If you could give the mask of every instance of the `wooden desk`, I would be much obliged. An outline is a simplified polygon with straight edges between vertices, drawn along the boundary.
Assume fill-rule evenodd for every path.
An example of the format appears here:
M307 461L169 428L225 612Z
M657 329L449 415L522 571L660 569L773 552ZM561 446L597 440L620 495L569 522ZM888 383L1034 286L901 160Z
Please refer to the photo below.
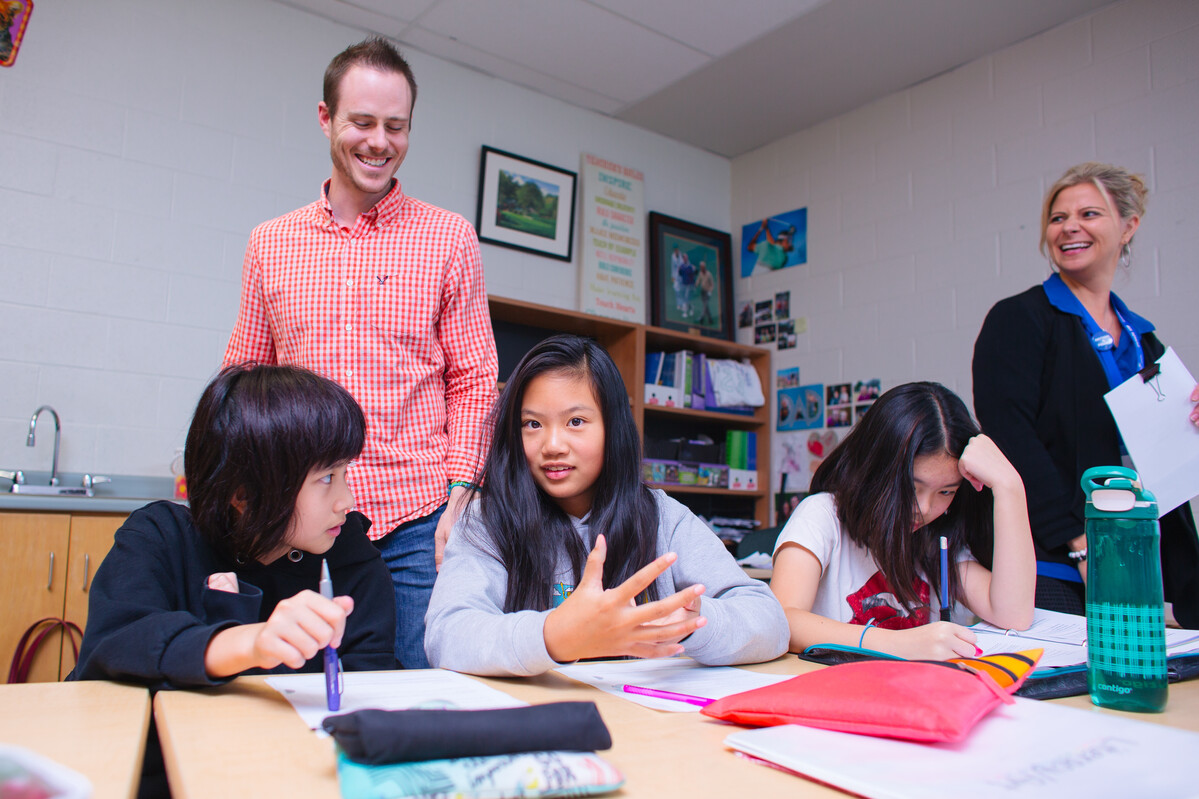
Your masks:
M141 771L151 707L149 692L145 688L114 683L82 681L76 682L0 685L0 742L28 748L86 776L93 785L95 799L132 799L136 794Z
M265 683L265 677L243 677L222 688L199 691L160 692L155 698L154 709L174 798L285 796L293 798L335 799L339 796L332 740L310 732L288 702ZM487 684L529 703L582 700L595 702L612 734L613 748L601 754L624 773L627 782L618 797L846 797L844 793L743 759L722 746L724 738L739 727L718 722L696 713L671 713L652 710L550 672L532 679L480 679ZM1166 714L1119 714L1132 718L1199 731L1199 681L1172 686ZM791 656L746 668L767 673L799 674L819 667ZM1058 701L1101 713L1085 696Z

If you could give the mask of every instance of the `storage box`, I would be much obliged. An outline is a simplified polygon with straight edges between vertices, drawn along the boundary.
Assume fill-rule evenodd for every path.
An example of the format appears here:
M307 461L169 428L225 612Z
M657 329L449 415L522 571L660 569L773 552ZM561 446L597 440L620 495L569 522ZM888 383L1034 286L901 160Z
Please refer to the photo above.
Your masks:
M698 463L678 462L677 482L681 485L696 485L698 477Z
M724 461L722 446L716 443L708 443L701 441L690 441L686 440L678 442L677 449L677 460L701 463L720 463Z
M666 386L650 384L645 384L645 404L649 406L682 407L682 389Z
M756 470L748 470L729 468L729 488L735 490L755 491L758 487L758 475Z

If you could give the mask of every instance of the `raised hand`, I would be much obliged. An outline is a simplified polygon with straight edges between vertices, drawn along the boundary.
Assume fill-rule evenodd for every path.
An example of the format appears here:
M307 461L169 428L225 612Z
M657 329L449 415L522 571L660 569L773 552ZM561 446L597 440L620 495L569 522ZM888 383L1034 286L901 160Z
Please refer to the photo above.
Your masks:
M587 559L579 584L565 601L546 616L543 633L547 651L557 662L568 662L591 657L631 656L646 658L669 656L681 653L684 648L677 642L705 624L705 619L697 614L699 599L705 588L701 585L691 586L663 599L640 605L635 604L636 598L676 561L677 557L673 552L659 557L615 588L605 589L601 583L607 541L600 535ZM689 605L694 606L695 612L683 612L675 618L670 617Z

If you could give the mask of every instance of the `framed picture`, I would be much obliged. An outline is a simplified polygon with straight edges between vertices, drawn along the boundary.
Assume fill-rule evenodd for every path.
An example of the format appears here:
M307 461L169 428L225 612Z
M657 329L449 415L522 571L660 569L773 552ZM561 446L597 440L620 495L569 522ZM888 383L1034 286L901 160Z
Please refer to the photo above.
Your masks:
M649 216L651 325L694 333L732 341L735 335L730 234L651 211Z
M483 145L482 150L477 221L478 236L481 241L566 261L571 261L574 222L577 173L492 148Z

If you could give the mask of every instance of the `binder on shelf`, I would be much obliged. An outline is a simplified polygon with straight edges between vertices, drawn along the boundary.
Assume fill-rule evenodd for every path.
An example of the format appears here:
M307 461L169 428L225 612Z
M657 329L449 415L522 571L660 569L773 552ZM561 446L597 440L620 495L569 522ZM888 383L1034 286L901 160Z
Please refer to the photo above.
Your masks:
M695 352L692 357L691 404L692 408L701 410L706 409L706 393L705 389L706 381L706 355L701 352Z
M726 432L726 461L731 468L741 470L757 470L757 433L752 431L730 430Z

